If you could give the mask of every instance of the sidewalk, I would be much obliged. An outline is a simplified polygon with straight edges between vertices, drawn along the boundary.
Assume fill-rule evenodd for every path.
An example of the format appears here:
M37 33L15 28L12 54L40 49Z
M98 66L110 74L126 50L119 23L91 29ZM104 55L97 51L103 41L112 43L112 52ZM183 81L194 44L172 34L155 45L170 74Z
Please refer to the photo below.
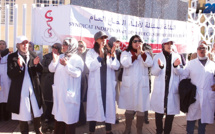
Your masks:
M176 116L174 119L172 130L172 133L170 134L186 134L186 118L184 114L182 112L181 114ZM0 122L0 134L20 134L19 129L18 121L7 121L3 122ZM153 112L149 112L149 119L150 123L148 124L144 124L143 127L143 134L156 134L155 117ZM125 125L124 110L117 110L117 111L119 115L122 119L121 119L119 124L112 125L112 132L115 134L123 134L123 129L124 131ZM97 123L96 129L96 133L94 134L105 134L105 127L103 123ZM76 130L76 134L86 134L88 131L88 123L87 125L80 127L79 126ZM206 134L215 134L215 123L211 125L207 125L206 130ZM136 119L134 119L132 125L132 134L136 134ZM31 123L30 128L30 134L35 134L33 131L33 126ZM198 130L197 123L196 122L195 133L196 134L197 134L197 128ZM46 133L49 134L51 133Z

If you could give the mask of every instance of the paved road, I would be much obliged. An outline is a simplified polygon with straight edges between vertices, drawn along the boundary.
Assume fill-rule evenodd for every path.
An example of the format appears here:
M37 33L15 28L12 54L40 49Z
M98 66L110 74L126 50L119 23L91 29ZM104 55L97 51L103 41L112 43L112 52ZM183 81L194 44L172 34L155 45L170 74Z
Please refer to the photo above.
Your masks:
M170 134L186 134L186 118L184 114L182 112L181 114L176 116L173 123L172 133ZM5 122L0 122L0 134L20 134L19 129L18 122L16 121L7 121ZM149 115L149 119L150 123L148 124L144 124L143 127L143 134L154 134L156 133L155 128L156 130L155 123L154 113L150 111ZM120 123L118 124L112 125L112 130L114 134L122 134L125 127L125 119L123 114L124 112L124 110L117 110L119 115L121 118ZM96 133L94 134L105 134L105 127L103 123L98 123L96 127ZM76 130L76 134L83 134L88 132L88 123L87 125L80 127L79 126ZM206 134L215 134L215 124L211 125L207 125L206 130ZM132 129L132 134L135 134L136 132L136 119L133 120ZM34 134L33 130L33 126L31 123L30 128L30 134ZM197 134L197 123L195 129L195 134ZM46 133L49 134L51 133Z

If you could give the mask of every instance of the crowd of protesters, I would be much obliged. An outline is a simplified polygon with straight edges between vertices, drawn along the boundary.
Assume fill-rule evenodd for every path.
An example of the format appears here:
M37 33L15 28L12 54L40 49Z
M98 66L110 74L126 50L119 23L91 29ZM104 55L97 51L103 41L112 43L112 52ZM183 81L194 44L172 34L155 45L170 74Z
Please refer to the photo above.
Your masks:
M24 36L17 36L16 41L17 52L11 53L8 51L6 41L0 40L0 120L18 120L21 134L29 134L29 121L33 120L34 129L36 134L40 134L49 130L53 130L55 134L75 134L76 127L84 125L89 121L89 134L95 134L96 122L105 122L106 134L113 134L111 125L117 123L116 102L118 107L125 110L125 128L123 134L131 134L131 128L134 117L136 114L136 134L142 134L143 123L149 124L148 115L148 111L151 110L155 112L156 134L170 134L172 127L174 116L185 110L187 119L187 134L194 134L195 121L198 121L198 134L205 134L206 124L214 124L215 102L215 64L214 59L215 44L211 50L208 44L201 40L196 49L196 53L190 54L188 57L190 61L185 62L184 57L178 54L174 40L167 38L162 39L162 51L153 57L151 46L143 41L140 36L135 35L130 38L128 46L125 51L120 50L120 40L115 37L108 37L103 31L98 31L94 36L95 42L93 48L87 50L87 44L83 41L78 41L72 37L65 38L62 43L54 43L52 46L52 52L44 55L42 60L36 54L33 49L35 45ZM153 89L151 89L151 75L155 76ZM44 121L41 130L41 115ZM182 98L185 98L182 104ZM190 89L191 86L195 88ZM164 115L165 119L163 124Z

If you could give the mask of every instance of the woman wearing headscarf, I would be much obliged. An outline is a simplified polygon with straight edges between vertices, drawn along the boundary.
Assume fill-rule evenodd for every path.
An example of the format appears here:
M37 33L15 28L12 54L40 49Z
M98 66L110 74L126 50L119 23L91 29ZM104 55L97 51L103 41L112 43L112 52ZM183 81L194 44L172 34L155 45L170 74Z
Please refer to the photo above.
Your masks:
M84 65L83 61L80 56L77 55L78 41L74 38L66 38L63 42L63 53L65 54L57 54L53 53L53 59L49 66L49 71L55 73L54 76L54 84L52 85L53 93L53 107L52 114L53 114L56 121L55 123L54 132L56 134L75 134L75 123L78 122L79 117L80 101L80 92L81 78L81 74L83 70Z
M140 37L141 36L135 35L130 38L129 45L126 51L122 52L121 56L120 61L123 67L122 83L120 91L119 102L119 108L124 109L126 109L125 115L126 121L126 127L124 133L125 134L129 134L131 133L131 129L132 121L134 118L135 112L137 116L136 124L137 132L137 134L142 134L142 128L144 120L144 112L149 110L150 108L150 101L149 82L148 67L151 67L153 62L152 58L149 53L147 53L141 49L143 45L142 44L143 42Z
M94 47L94 48L89 50L87 53L86 60L86 64L89 70L88 88L87 99L87 121L89 121L89 130L91 134L93 134L95 131L96 122L105 122L106 128L106 133L108 134L112 134L111 129L111 124L115 124L116 115L115 108L115 89L116 83L115 78L115 74L114 70L118 70L120 64L116 57L115 50L115 46L113 46L111 50L110 48L107 44L105 48L104 47L106 42L106 38L108 37L104 32L100 31L94 35L95 42Z
M7 49L7 45L5 41L4 40L0 40L0 121L2 120L6 120L10 119L10 112L7 111L6 108L8 96L10 86L10 82L11 82L7 74L7 60L9 53L9 49Z

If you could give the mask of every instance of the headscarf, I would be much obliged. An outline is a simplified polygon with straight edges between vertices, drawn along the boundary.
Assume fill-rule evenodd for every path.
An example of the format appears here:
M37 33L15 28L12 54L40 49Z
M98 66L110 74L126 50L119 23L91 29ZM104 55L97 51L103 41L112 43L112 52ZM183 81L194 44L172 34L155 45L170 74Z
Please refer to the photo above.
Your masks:
M71 37L68 37L64 39L63 44L64 45L68 45L68 50L64 53L66 54L64 54L66 58L70 58L72 55L77 53L78 43L78 42L75 38Z

